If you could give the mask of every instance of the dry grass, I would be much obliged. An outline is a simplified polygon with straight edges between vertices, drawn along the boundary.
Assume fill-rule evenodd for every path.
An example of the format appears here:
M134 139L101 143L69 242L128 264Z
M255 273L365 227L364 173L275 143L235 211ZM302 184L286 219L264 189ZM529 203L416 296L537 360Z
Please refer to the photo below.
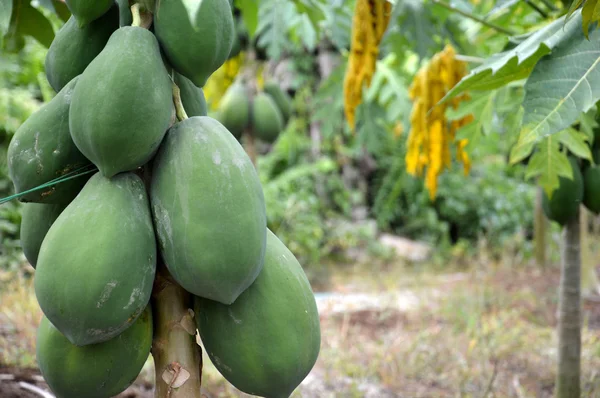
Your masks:
M461 272L446 274L402 264L384 265L367 264L336 268L329 276L329 288L339 292L365 292L393 294L411 294L418 298L418 305L407 308L393 304L377 309L361 309L351 312L322 316L322 345L320 357L310 380L297 390L294 397L408 397L412 398L459 397L551 397L553 389L556 364L556 316L558 269L540 271L530 267L493 266L488 263L488 267L463 267ZM5 283L0 292L0 363L25 367L35 365L35 332L40 316L31 279L19 277ZM584 305L585 323L583 338L582 380L584 397L600 397L600 304L587 300ZM244 397L223 379L205 356L204 387L208 397ZM148 382L153 379L151 361L140 379Z
M0 364L24 367L36 367L35 348L36 331L42 315L34 293L33 280L29 274L19 274L12 277L0 285Z

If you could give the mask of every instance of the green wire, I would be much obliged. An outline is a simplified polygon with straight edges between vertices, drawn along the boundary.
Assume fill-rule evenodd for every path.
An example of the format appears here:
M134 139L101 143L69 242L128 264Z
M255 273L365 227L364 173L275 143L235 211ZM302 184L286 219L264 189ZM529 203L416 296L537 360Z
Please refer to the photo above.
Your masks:
M95 173L98 169L93 165L87 165L80 168L70 172L60 177L54 179L43 184L25 191L0 199L0 205L28 194L58 184L80 177L88 174Z

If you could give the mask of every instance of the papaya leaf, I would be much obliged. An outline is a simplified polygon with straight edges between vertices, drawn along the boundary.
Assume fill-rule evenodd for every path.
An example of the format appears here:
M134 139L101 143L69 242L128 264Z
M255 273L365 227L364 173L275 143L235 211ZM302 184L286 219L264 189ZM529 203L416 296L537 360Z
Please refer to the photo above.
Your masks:
M454 109L450 107L446 110L446 116L448 120L459 120L466 116L470 115L474 115L474 120L468 124L460 128L456 133L456 140L468 139L470 148L474 148L483 134L488 134L494 130L494 113L495 99L497 91L481 92L475 93L470 100L461 102L458 108Z
M515 47L507 51L491 56L481 65L473 70L448 92L440 102L444 102L467 90L491 90L505 85L510 82L528 77L540 59L551 52L556 46L571 39L574 31L579 31L581 22L581 12L577 11L571 19L565 23L566 18L562 17L545 26L529 36Z
M571 17L571 16L575 11L575 10L579 8L584 1L585 0L573 0L571 4L567 13L567 19Z
M589 139L586 134L577 130L573 128L568 128L556 134L559 141L562 144L572 153L579 158L586 159L592 161L592 156L589 144L588 143Z
M268 2L261 2L257 27L256 34L260 35L258 46L266 49L270 58L276 60L281 57L286 46L286 42L290 26L294 26L298 23L299 15L293 2L289 2L285 0L272 0Z
M520 162L529 156L533 151L535 147L536 141L522 142L523 135L520 135L518 140L516 144L512 148L510 153L509 162L511 164L515 164ZM519 111L522 113L522 106Z
M8 31L10 23L12 13L13 5L13 0L4 0L0 2L0 36L4 36Z
M582 133L586 135L588 142L593 143L594 139L594 129L598 127L598 124L596 120L597 107L592 107L589 111L580 115L579 120L579 129Z
M441 29L441 21L435 18L432 13L432 7L421 0L405 0L397 2L393 10L388 31L384 40L392 48L393 52L400 54L409 48L417 53L421 59L429 56L439 49L434 37L438 36Z
M600 98L600 30L595 30L590 34L591 40L587 41L580 29L572 34L570 40L559 47L550 55L541 60L535 68L525 86L525 97L523 103L525 111L522 129L533 136L541 137L556 133L567 128L578 119L582 112L587 112Z
M253 39L258 25L258 21L259 1L257 0L250 1L246 0L236 0L235 4L238 9L240 9L244 23L248 32L250 39Z
M31 36L41 44L48 48L54 37L54 31L51 24L41 12L32 6L29 0L16 0L13 6L13 10L9 29L5 39L5 43L8 50L17 51L24 45L24 36Z
M317 33L314 27L309 18L306 14L302 14L300 18L299 22L297 26L295 26L297 33L305 47L312 52L316 48L317 42Z
M564 151L560 151L559 140L553 136L548 136L540 142L538 149L533 155L530 160L526 172L526 178L531 178L538 177L538 183L544 190L550 198L553 192L559 185L559 177L564 177L569 179L573 179L573 172L567 156Z
M600 5L597 0L587 0L584 5L582 9L582 25L584 34L586 38L588 38L590 25L600 21Z
M60 19L66 22L70 17L71 15L70 11L64 2L59 0L52 0L56 13Z
M486 18L489 18L500 12L504 12L505 10L510 8L516 4L517 4L522 1L520 0L500 0L495 3L495 4L491 10L487 13Z

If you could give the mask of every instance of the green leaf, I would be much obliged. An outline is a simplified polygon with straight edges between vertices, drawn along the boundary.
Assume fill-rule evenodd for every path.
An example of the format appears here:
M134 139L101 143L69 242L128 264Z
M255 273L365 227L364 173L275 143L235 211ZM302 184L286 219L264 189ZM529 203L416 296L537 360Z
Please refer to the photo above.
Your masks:
M316 48L317 42L317 34L315 29L309 18L306 14L303 14L299 22L299 27L297 25L298 33L304 45L308 50L312 52Z
M13 0L2 0L0 3L0 36L4 36L8 31L10 23L12 13L13 5Z
M496 91L489 92L480 92L476 93L467 101L462 101L457 109L447 108L446 113L447 120L459 120L469 115L474 115L474 121L460 128L456 133L456 139L468 139L472 149L482 134L490 133L494 128L494 110Z
M541 60L535 68L525 86L525 96L523 104L525 111L522 128L535 136L541 137L552 134L567 128L578 119L582 112L587 112L600 98L600 30L595 30L591 35L591 40L587 40L580 30L576 30L570 39L548 56Z
M585 0L573 0L571 4L567 13L567 18L570 18L571 16L575 11L583 2Z
M593 143L594 139L594 129L598 127L598 124L596 120L597 107L592 107L589 111L580 115L579 119L579 129L582 133L586 135L588 142Z
M70 17L71 15L70 11L64 2L57 0L52 0L56 13L61 20L66 22Z
M600 5L597 0L587 0L584 5L582 9L582 25L584 34L587 39L590 25L600 20Z
M235 5L241 12L243 20L249 35L250 39L254 38L258 24L259 0L254 0L250 1L246 0L236 0Z
M489 18L498 13L503 12L516 4L517 4L522 0L500 0L495 3L493 8L490 10L486 16L486 18Z
M520 162L529 156L532 152L535 147L536 142L534 141L524 142L524 140L522 141L523 136L521 134L516 144L512 148L510 153L509 164L515 164ZM521 113L523 108L520 108Z
M523 79L528 77L534 67L543 56L551 52L555 47L564 42L570 40L574 32L580 31L581 14L578 10L572 19L565 23L565 17L560 18L540 29L528 37L518 45L510 50L494 55L486 60L483 64L474 69L457 84L440 102L444 102L467 90L488 90L500 87L512 81Z
M544 190L550 198L553 192L559 185L559 177L563 177L573 179L573 172L567 156L565 152L560 151L559 140L553 136L549 136L540 142L539 148L532 157L528 165L526 173L526 178L530 178L539 177L538 183Z
M573 128L568 128L556 134L559 141L561 143L572 153L577 157L583 159L592 160L592 156L589 144L587 135Z
M405 0L396 2L391 18L389 27L384 41L390 44L396 54L402 54L406 48L416 52L421 59L432 55L439 47L435 40L436 36L439 36L441 21L434 18L432 14L432 8L429 4L425 4L423 0Z
M54 31L51 24L40 11L32 7L28 0L15 0L9 31L5 38L7 46L9 50L19 50L24 43L23 36L30 36L46 47L49 47L54 37Z

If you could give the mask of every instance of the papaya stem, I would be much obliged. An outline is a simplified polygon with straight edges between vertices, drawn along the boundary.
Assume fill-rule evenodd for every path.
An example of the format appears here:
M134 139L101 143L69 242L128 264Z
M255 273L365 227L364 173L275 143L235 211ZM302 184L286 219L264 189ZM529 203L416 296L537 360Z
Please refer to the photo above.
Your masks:
M140 3L136 3L131 6L132 19L132 26L136 27L140 27L141 26Z
M155 398L199 398L201 394L202 355L200 346L196 342L196 334L193 335L181 325L181 319L189 315L193 302L192 295L172 280L165 266L160 262L152 295L154 315L154 337L152 347L152 354L155 364Z
M182 121L189 118L183 106L181 98L180 91L179 87L174 83L173 84L173 98L176 110L176 114L179 121Z

